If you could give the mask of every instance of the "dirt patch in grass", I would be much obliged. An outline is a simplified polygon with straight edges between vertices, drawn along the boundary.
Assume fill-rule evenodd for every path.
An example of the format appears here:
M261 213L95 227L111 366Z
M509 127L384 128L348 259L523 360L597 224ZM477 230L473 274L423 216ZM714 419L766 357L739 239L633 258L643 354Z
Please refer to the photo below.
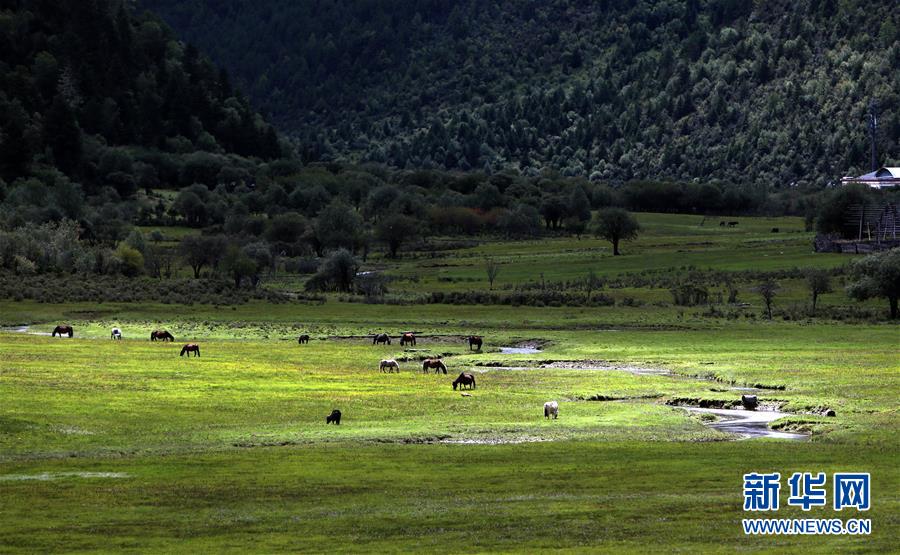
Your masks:
M578 360L576 361L544 361L540 364L540 368L551 368L581 370L626 371L638 375L662 375L675 376L670 370L664 368L643 366L627 364L619 364L612 361L594 360Z
M0 481L46 481L70 478L101 479L114 478L126 478L130 477L127 473L117 472L45 472L36 474L16 474L0 475Z

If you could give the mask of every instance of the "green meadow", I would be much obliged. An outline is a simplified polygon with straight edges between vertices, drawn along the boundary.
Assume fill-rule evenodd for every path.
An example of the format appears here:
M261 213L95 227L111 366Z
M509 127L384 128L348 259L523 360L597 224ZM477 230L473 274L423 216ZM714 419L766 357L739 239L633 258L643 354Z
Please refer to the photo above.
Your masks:
M826 316L765 321L750 282L741 282L742 316L734 319L706 317L699 307L674 307L666 290L640 287L601 291L617 299L630 295L645 301L634 306L576 307L368 304L331 297L325 302L220 306L152 304L0 302L0 404L0 552L352 552L371 551L458 552L563 550L577 552L894 552L900 521L898 415L900 329L883 319L839 321ZM641 215L645 233L616 257L597 239L552 238L541 242L492 242L443 252L437 259L414 254L395 261L374 257L371 264L396 277L392 292L486 289L482 263L487 255L504 263L495 289L529 280L573 280L589 269L611 278L631 272L687 268L739 271L841 266L848 257L811 254L810 237L798 219L741 219L736 230L688 216ZM788 497L786 478L793 472L871 472L872 508L868 511L783 508L776 513L751 515L742 510L742 474L756 471L782 473L782 506ZM672 404L735 403L744 389L752 387L762 402L790 414L770 426L807 435L804 441L740 438L711 428L708 420ZM744 536L740 521L749 515L789 518L871 518L871 536ZM776 305L804 304L807 295L799 279L785 281ZM462 370L477 376L476 389L454 392L450 382ZM838 285L820 301L824 307L853 307ZM421 358L442 356L449 374L422 373ZM46 336L61 321L75 326L75 339ZM149 332L162 327L173 331L175 343L149 342ZM545 420L541 406L550 399L560 402L559 420ZM400 360L401 373L380 373L377 364L386 357ZM486 338L482 351L470 351L463 338L474 333ZM178 357L186 342L200 343L201 357ZM538 346L537 353L503 354L501 346ZM400 331L419 334L415 348L399 346ZM394 344L372 346L371 333L390 332ZM344 414L341 426L325 425L325 416L336 407ZM122 328L124 341L109 340L113 325ZM301 332L313 336L306 346L295 342ZM885 311L877 300L862 306Z

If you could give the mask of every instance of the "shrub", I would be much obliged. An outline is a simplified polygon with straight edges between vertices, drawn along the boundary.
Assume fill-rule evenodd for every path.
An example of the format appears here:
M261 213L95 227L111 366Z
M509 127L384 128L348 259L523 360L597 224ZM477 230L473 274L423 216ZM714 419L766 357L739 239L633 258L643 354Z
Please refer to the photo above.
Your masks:
M125 276L132 277L139 275L142 271L144 267L144 257L138 250L125 243L121 243L115 251L115 257L117 261L120 272Z

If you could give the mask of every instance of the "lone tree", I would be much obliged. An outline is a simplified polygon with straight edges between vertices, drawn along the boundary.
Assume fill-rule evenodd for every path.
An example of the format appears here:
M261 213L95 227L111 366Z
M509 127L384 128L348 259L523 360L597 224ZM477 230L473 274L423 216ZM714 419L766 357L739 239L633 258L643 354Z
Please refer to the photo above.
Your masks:
M638 235L640 227L637 221L630 213L623 209L619 208L607 208L598 211L596 217L594 228L596 235L605 239L613 244L613 254L617 256L620 255L619 246L619 241L635 239Z
M852 262L850 269L850 276L853 281L847 286L847 292L850 297L859 300L863 300L871 298L887 298L890 306L890 316L892 320L898 318L898 298L900 298L900 248L895 248L887 251L870 255Z
M500 266L493 258L489 258L485 260L485 269L491 291L493 288L493 284L500 271Z
M360 266L359 261L346 249L342 248L330 254L321 265L317 273L306 282L306 289L312 291L326 291L351 292Z
M192 268L195 279L200 277L201 270L207 266L215 267L223 257L227 248L227 243L223 236L208 236L188 235L182 239L179 245L179 251L184 261Z
M239 288L244 278L248 278L253 281L258 272L258 266L257 262L236 245L231 245L228 248L223 260L223 265L225 270L231 277L234 280L235 288Z
M812 312L815 313L818 297L822 294L832 292L832 286L830 276L826 271L819 269L812 269L806 272L806 285L811 294Z
M777 282L771 279L767 279L762 282L756 287L756 291L760 294L765 304L767 317L770 321L772 318L772 304L780 287Z
M396 215L385 216L375 225L375 235L378 240L386 244L388 248L390 258L396 258L401 245L414 239L418 236L419 223L413 218L406 215L400 214Z

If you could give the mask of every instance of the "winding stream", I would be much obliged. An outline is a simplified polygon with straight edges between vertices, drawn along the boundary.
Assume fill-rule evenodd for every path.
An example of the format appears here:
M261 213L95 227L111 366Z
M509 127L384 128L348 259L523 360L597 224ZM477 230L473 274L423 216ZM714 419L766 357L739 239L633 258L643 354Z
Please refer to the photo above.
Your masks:
M761 437L796 440L808 440L809 436L802 434L783 432L770 429L768 425L775 420L792 415L788 413L773 411L752 411L741 409L717 409L686 407L677 407L695 414L713 414L719 419L706 424L712 428L724 432L735 434L744 439Z
M794 414L768 410L720 409L689 407L672 407L696 414L709 414L715 416L716 420L703 420L704 424L714 429L737 436L735 439L768 438L802 441L809 439L809 435L772 430L768 425L774 421ZM675 379L692 379L696 381L711 381L707 379L679 375L663 368L652 368L629 365L604 364L597 361L576 361L568 362L559 362L541 363L537 366L493 366L480 369L481 372L496 370L525 370L553 368L574 370L597 371L625 371L637 376L663 376ZM529 347L501 347L501 354L533 354L541 352L540 349ZM757 388L747 387L729 387L730 390L738 392L757 392Z

